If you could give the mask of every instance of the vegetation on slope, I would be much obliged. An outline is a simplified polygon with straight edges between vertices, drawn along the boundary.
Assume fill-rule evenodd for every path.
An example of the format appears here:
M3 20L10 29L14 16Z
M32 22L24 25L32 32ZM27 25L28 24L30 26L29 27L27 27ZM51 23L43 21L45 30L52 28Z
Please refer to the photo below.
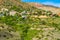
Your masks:
M54 14L53 12L50 11L42 10L42 9L38 9L34 7L30 7L29 9L27 6L26 7L28 9L20 8L22 6L12 5L12 7L11 8L6 8L7 6L6 7L3 7L3 8L1 7L1 10L0 10L0 38L1 40L60 40L60 17L57 14ZM14 2L15 0L13 0ZM8 1L7 3L9 3ZM10 5L8 7L9 7ZM13 33L11 34L11 33ZM19 2L20 3L20 2ZM13 4L14 4L14 3ZM4 4L5 5L5 4ZM19 5L19 4L18 4ZM22 4L23 5L23 4ZM25 5L26 5L26 4ZM25 7L25 6L24 6ZM7 27L7 28L6 28ZM2 38L3 38L3 39Z

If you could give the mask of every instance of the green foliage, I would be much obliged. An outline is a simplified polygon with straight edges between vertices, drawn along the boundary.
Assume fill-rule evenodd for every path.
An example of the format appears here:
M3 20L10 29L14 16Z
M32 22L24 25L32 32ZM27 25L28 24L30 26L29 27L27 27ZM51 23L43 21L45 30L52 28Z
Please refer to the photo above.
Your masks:
M8 1L8 0L5 0L4 4L3 5L4 5L4 7L9 8L9 11L3 11L3 12L0 12L0 23L3 23L11 27L14 29L14 31L18 31L20 33L20 38L21 38L21 40L32 40L32 38L34 38L35 37L36 38L36 37L39 38L38 40L42 39L41 40L44 40L43 38L45 38L45 40L48 40L48 37L51 37L54 38L52 39L53 40L53 39L56 40L57 39L57 40L60 40L60 38L57 38L55 39L55 36L54 35L56 33L57 30L60 31L60 17L57 14L53 14L53 12L50 11L45 11L46 10L38 9L32 6L32 7L28 6L28 3L26 7L26 3L22 3L21 0L17 0L17 2L15 3L16 0L14 0L14 3L13 2L10 2L10 0ZM8 14L9 14L11 10L13 10L17 12L14 16ZM26 11L26 15L25 14L24 15L21 15L21 14L23 11ZM42 15L42 16L47 16L47 18L39 18ZM26 16L26 19L21 16ZM35 16L39 16L35 18ZM58 33L60 34L60 32L57 32ZM52 28L55 28L55 29L52 29ZM46 37L46 34L48 37ZM29 15L28 13L30 13ZM8 30L11 31L11 30ZM16 4L16 3L18 3ZM17 4L19 4L17 5ZM27 13L27 12L29 12ZM56 29L58 29L56 30ZM57 36L59 36L57 35ZM20 2L19 1L20 1ZM21 3L20 3L21 2ZM13 14L13 13L12 14ZM0 30L1 31L1 30ZM39 34L40 34L40 35ZM45 36L45 37L44 37Z
M14 6L13 5L10 9L10 10L14 10L18 12L22 12L23 10L21 6L20 7Z
M39 33L43 36L45 35L41 34L44 32L43 28L45 28L52 27L57 29L60 30L60 17L54 16L56 17L50 17L50 14L53 14L49 12L46 14L44 14L49 16L49 18L31 18L31 16L36 15L34 13L30 15L31 14L26 14L27 18L25 19L23 19L21 15L18 13L17 12L14 16L8 15L9 16L5 15L10 13L8 12L2 11L4 12L0 13L4 15L0 17L0 23L4 23L8 25L13 27L15 30L15 31L19 31L21 39L22 40L32 40L33 36L34 37ZM33 11L36 12L37 12L37 16L43 15L42 12L46 12L46 11L39 9L41 10L37 9ZM14 6L10 9L13 10L14 10L18 12L22 12L23 10L22 8L22 10L18 7ZM32 12L29 8L28 11L32 13ZM36 38L40 38L41 39L39 36ZM46 37L45 40L48 40ZM27 10L26 9L26 11L27 11ZM31 29L32 28L34 29ZM38 29L37 30L37 28L38 28ZM39 28L40 28L40 29L39 30ZM43 37L42 36L42 38L43 38Z

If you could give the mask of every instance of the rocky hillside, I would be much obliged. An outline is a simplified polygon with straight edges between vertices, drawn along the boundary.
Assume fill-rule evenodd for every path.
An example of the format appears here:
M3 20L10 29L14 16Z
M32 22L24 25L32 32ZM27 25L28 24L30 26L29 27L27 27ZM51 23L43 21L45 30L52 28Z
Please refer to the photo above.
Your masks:
M22 2L18 0L0 0L0 40L60 40L60 16L56 14L54 14L56 13L49 10L47 10L47 11L41 8L41 9L38 8L44 6L39 4L36 6L35 4L33 5L32 3L32 5ZM46 8L48 8L47 6Z
M19 9L20 10L26 10L31 8L33 7L29 5L29 4L21 2L20 0L0 0L0 8L9 8L9 9L13 8L14 9L13 7L15 7Z
M38 3L29 3L30 5L35 7L39 9L44 9L42 10L50 11L54 13L60 14L60 8L52 6L40 4Z

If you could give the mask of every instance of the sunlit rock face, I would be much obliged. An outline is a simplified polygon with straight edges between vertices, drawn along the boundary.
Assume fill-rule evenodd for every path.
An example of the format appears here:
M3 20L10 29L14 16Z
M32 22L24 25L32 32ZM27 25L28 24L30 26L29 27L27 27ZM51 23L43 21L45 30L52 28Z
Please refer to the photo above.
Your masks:
M29 3L29 5L34 6L38 8L39 7L43 7L43 5L38 3Z
M3 12L4 11L8 11L8 9L6 8L2 8L1 11Z
M17 12L12 10L12 12L11 10L9 14L12 16L14 16Z

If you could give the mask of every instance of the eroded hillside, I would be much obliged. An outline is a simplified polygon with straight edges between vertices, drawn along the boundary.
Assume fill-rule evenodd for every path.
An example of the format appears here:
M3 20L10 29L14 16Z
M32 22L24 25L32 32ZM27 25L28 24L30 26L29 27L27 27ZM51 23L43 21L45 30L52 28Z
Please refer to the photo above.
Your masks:
M47 4L47 6L42 4L36 3L29 3L30 5L35 7L39 9L44 9L42 10L50 11L59 15L60 17L60 8L52 6L48 6Z

